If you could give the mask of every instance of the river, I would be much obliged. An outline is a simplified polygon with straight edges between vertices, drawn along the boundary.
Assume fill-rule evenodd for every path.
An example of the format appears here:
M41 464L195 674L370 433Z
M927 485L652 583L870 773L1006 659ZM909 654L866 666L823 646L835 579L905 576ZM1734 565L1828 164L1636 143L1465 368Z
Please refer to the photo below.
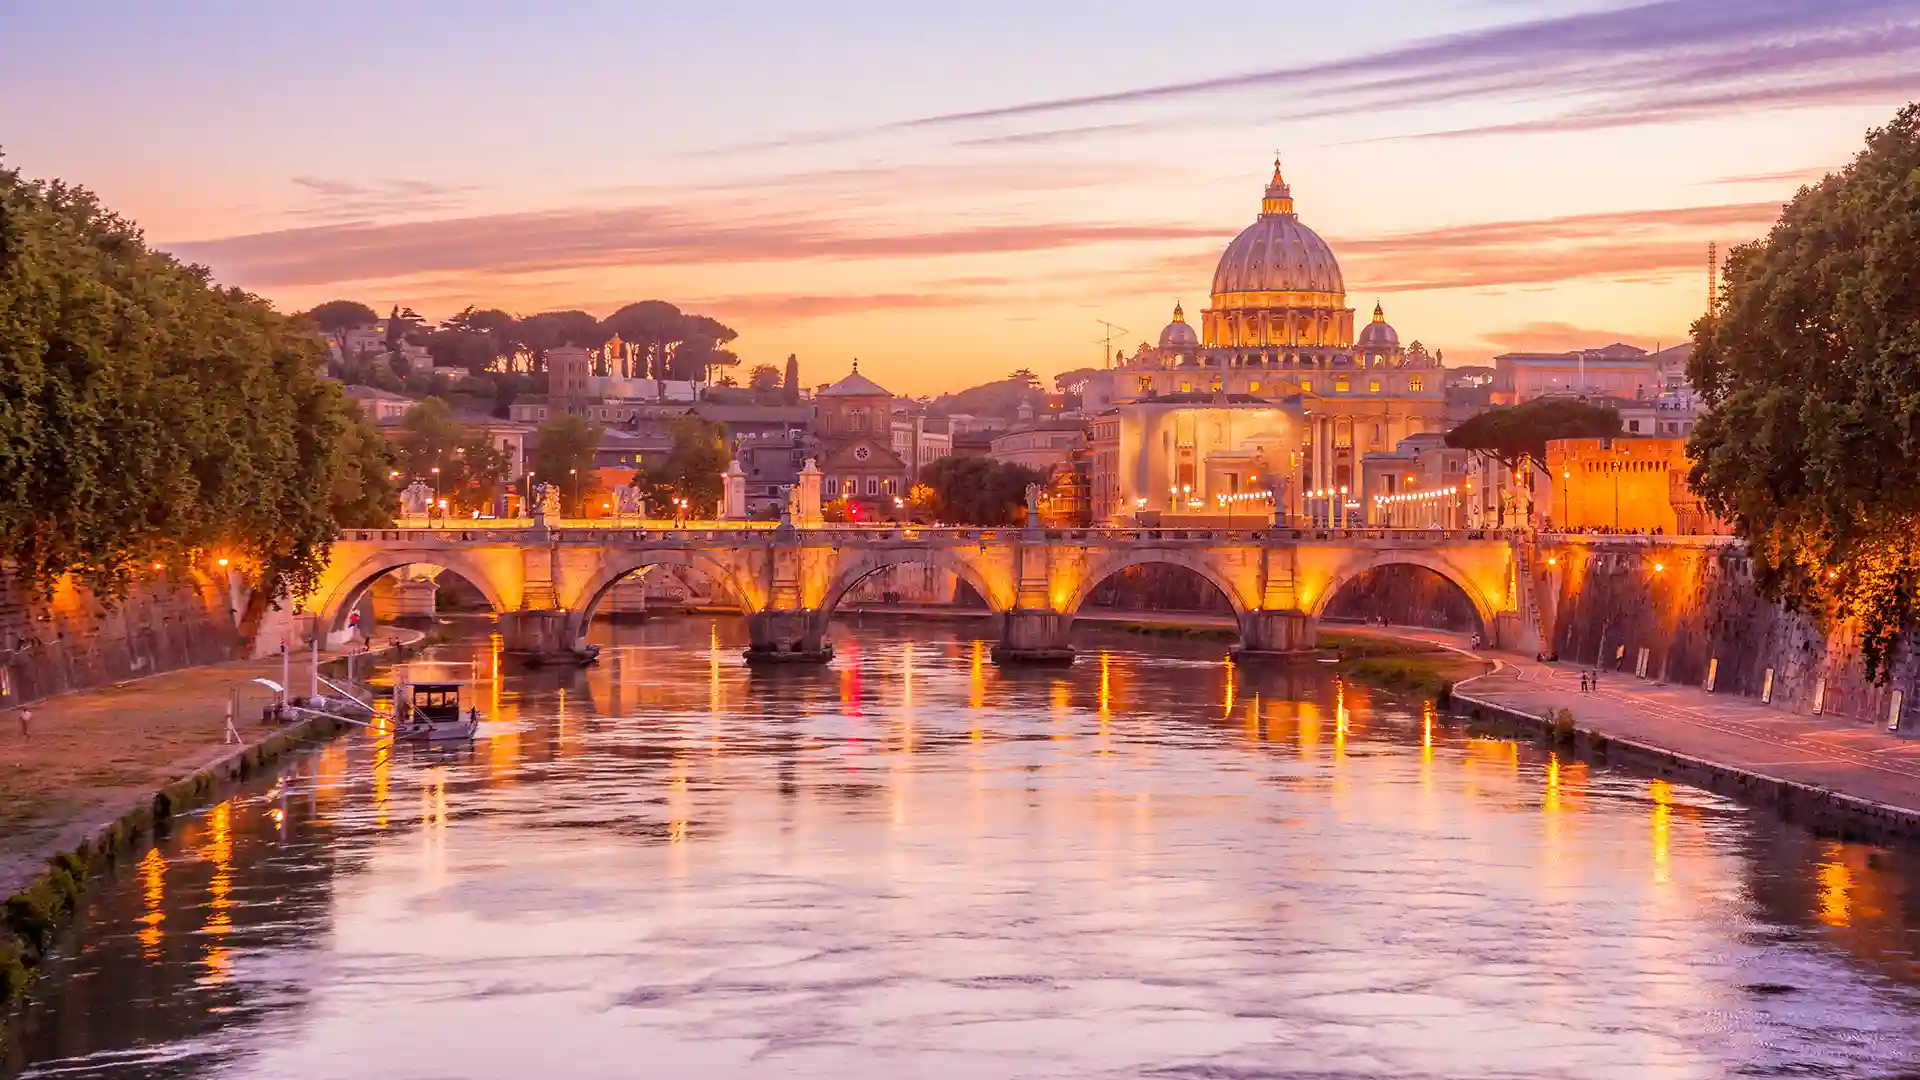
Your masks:
M690 619L599 629L608 650L589 671L504 673L490 641L439 646L438 658L470 661L486 725L472 749L428 751L345 737L176 825L170 837L90 892L81 924L34 992L12 1065L35 1077L436 1078L727 1077L1597 1078L1910 1075L1920 1051L1914 960L1920 874L1914 855L1823 840L1717 796L1474 734L1313 669L1263 673L1225 665L1218 646L1089 633L1071 670L998 671L972 626L872 621L836 629L839 657L829 669L749 674L738 621Z

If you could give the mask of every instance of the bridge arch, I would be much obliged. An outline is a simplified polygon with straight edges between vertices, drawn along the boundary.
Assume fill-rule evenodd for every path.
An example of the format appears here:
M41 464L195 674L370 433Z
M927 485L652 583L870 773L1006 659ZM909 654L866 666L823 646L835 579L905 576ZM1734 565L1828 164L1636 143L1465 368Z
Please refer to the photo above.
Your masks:
M482 562L454 549L437 549L431 552L407 550L373 552L363 556L349 568L338 576L338 584L319 598L318 606L312 609L328 633L338 630L350 611L378 579L407 565L419 564L437 566L472 584L482 595L495 613L510 611L513 606L506 601L500 586Z
M997 589L993 588L987 575L965 558L946 548L906 548L862 551L845 560L836 570L825 591L819 611L823 622L830 619L844 597L862 581L881 571L895 567L921 565L952 573L972 588L986 603L990 611L998 614L1013 606L1015 597L1010 582Z
M1387 566L1414 566L1430 571L1449 583L1466 598L1479 622L1482 636L1492 637L1499 608L1498 598L1488 594L1484 582L1454 561L1439 553L1412 549L1372 552L1365 557L1352 560L1337 566L1314 597L1308 614L1317 620L1339 592L1370 571ZM1503 557L1511 556L1503 550Z
M618 582L631 575L656 567L666 566L695 570L713 582L717 589L739 606L742 614L752 614L754 609L747 592L736 577L734 568L710 553L672 549L636 553L611 553L567 606L568 640L584 640L596 610Z
M1258 600L1243 595L1232 580L1211 560L1203 553L1150 549L1143 551L1108 556L1093 562L1059 610L1071 620L1097 587L1108 579L1132 567L1157 564L1178 566L1191 571L1215 587L1227 600L1237 621L1243 624L1248 613Z

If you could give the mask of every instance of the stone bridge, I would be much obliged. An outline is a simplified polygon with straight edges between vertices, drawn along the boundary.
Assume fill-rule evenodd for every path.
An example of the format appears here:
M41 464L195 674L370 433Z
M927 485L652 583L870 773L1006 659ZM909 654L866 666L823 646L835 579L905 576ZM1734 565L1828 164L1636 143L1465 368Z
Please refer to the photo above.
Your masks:
M1512 649L1537 649L1537 631L1522 589L1531 585L1525 543L1502 535L1439 530L918 528L836 527L798 529L785 524L777 528L414 528L345 531L334 544L329 568L303 606L329 631L337 629L374 580L400 566L422 563L444 567L475 585L495 609L508 650L531 657L555 659L585 656L584 639L596 609L620 579L653 566L688 567L704 573L749 622L749 660L771 662L824 661L832 656L826 630L838 604L862 579L891 566L932 565L968 583L993 611L999 661L1065 662L1073 657L1068 635L1075 615L1099 583L1129 567L1159 563L1185 567L1215 585L1232 606L1239 628L1239 654L1254 659L1313 648L1320 616L1341 586L1372 568L1393 564L1424 566L1456 585L1472 604L1490 641Z

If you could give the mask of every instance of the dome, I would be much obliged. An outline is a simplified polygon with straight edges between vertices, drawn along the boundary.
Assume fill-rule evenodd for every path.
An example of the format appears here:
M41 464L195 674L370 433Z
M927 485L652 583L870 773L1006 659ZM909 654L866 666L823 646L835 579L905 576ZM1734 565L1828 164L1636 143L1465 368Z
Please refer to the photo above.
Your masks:
M1198 348L1200 344L1199 336L1192 326L1185 321L1183 308L1176 302L1172 320L1161 332L1158 343L1161 349L1189 349Z
M1377 303L1372 322L1362 329L1356 341L1356 348L1365 351L1386 351L1399 349L1399 342L1397 333L1393 327L1385 321L1382 307Z
M1218 263L1212 286L1216 307L1242 306L1222 303L1221 295L1237 293L1318 293L1344 297L1344 282L1338 263L1326 242L1296 217L1289 189L1276 162L1274 177L1267 189L1259 218L1230 243Z

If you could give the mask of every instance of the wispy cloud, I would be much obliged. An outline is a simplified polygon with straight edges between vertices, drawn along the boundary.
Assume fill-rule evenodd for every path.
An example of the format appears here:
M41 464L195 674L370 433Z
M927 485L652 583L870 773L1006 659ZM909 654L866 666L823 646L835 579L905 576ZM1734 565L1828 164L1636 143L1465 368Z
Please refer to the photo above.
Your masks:
M1382 113L1470 101L1562 105L1554 116L1516 123L1480 125L1419 134L1450 136L1576 130L1665 122L1736 111L1880 100L1920 88L1920 7L1911 0L1658 0L1621 7L1525 20L1464 33L1435 36L1340 59L932 115L887 125L879 131L984 126L1013 129L963 139L972 143L1056 142L1106 134L1125 125L1093 122L1038 130L1018 130L1024 122L1121 106L1182 105L1197 99L1284 93L1305 104L1271 119L1300 120L1357 113ZM815 133L808 140L833 140L834 133Z
M1789 183L1802 185L1816 182L1835 170L1821 167L1808 168L1767 173L1737 175L1717 178L1703 183L1718 186L1776 186Z
M617 266L917 258L1047 251L1103 244L1133 244L1216 236L1218 227L1178 223L1014 222L919 228L894 228L845 219L792 213L754 217L654 206L616 208L582 208L387 224L345 223L296 228L169 245L179 256L209 265L222 279L251 288L303 286L449 272L526 273Z
M1626 343L1650 349L1653 343L1641 343L1641 335L1615 330L1597 329L1573 325L1565 322L1544 321L1482 333L1481 339L1495 351L1565 352L1579 349L1600 347L1615 343Z
M1331 241L1352 280L1364 280L1372 291L1395 292L1465 288L1513 288L1576 280L1645 280L1701 268L1707 239L1745 239L1766 230L1782 209L1778 202L1752 202L1723 205L1600 213L1455 225L1413 232Z
M449 185L409 179L388 179L362 183L314 176L296 176L291 181L307 193L306 203L292 207L289 212L297 218L328 221L365 220L448 211L463 206L468 195L478 188L474 185Z
M995 302L995 297L987 294L939 293L881 293L871 294L778 296L774 295L748 295L713 297L690 303L689 307L724 318L776 318L784 320L798 320L856 314L872 314L886 311L955 309L973 307Z

